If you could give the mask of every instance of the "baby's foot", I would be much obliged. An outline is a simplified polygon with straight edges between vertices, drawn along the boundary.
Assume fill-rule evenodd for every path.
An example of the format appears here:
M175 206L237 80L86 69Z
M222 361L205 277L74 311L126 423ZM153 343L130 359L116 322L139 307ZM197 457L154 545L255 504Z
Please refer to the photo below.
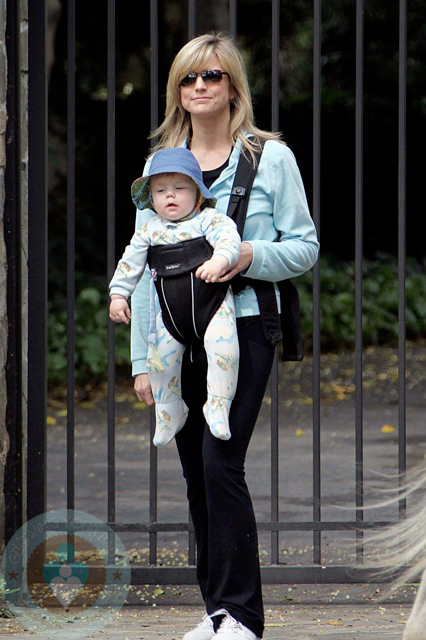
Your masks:
M231 434L229 427L229 413L232 401L232 400L218 396L208 394L208 398L203 408L203 412L212 434L216 437L223 440L230 440Z
M156 403L155 407L156 413L156 427L153 442L155 446L163 446L169 443L173 438L183 427L185 425L188 413L188 408L181 398L172 403Z

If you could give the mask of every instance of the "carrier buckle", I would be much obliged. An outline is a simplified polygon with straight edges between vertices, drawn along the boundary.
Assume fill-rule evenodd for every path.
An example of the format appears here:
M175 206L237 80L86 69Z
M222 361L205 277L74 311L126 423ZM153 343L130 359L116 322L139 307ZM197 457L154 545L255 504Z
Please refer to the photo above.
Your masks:
M233 188L231 194L236 196L243 197L245 196L246 190L245 188L240 186L237 186Z

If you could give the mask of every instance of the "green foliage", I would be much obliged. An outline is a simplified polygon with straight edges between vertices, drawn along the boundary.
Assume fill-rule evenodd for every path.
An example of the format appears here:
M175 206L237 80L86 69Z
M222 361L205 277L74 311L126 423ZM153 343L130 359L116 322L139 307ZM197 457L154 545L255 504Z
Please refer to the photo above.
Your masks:
M339 261L323 255L320 265L320 320L321 346L325 350L353 349L355 341L355 263L351 261ZM395 342L398 335L398 265L393 257L383 255L373 261L364 261L362 282L363 294L363 345L381 345ZM77 382L105 380L107 368L107 313L108 305L106 292L94 285L81 290L76 299L75 366ZM406 272L406 323L407 337L412 340L426 337L426 281L423 265L408 258ZM63 381L66 375L67 356L66 321L66 309L51 308L48 321L49 339L49 382ZM295 280L301 300L305 347L308 352L312 342L312 288L313 274L310 272ZM130 327L119 324L115 330L115 353L117 366L129 366L129 345Z
M328 350L338 350L344 348L353 348L355 341L355 303L356 277L354 261L341 262L326 256L321 258L320 269L320 331L322 348ZM373 261L364 260L362 272L363 345L380 345L394 342L398 335L398 262L391 256L382 255ZM423 266L412 259L408 259L406 270L406 331L408 340L426 337L426 280ZM312 341L312 271L294 281L300 293L305 343L308 348Z
M78 382L102 380L106 377L108 352L107 345L108 302L106 292L94 286L90 286L81 290L76 298L75 309L75 366L76 378ZM49 382L56 382L63 381L66 375L67 365L67 315L65 307L59 309L57 305L49 309L48 324L48 376ZM129 346L130 328L125 325L117 325L115 329L115 354L117 366L124 365L129 362Z

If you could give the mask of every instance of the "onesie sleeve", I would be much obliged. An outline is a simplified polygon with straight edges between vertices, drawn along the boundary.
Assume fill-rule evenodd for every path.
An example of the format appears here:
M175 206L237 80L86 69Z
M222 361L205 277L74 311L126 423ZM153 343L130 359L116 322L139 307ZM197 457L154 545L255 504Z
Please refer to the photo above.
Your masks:
M127 297L132 294L144 271L147 263L147 253L149 245L147 223L144 223L141 228L136 230L129 244L126 248L122 257L118 263L116 270L110 284L110 294L119 294Z
M214 255L221 255L228 259L229 266L234 265L240 255L241 240L234 221L226 215L219 213L213 209L206 209L204 219L202 223L202 230L207 240L214 249Z

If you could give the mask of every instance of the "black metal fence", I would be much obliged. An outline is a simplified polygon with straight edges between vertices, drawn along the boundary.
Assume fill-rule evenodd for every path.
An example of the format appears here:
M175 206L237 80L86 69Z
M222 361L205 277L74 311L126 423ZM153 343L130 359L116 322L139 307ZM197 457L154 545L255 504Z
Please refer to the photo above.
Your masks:
M30 142L29 185L29 248L28 435L27 518L33 517L46 509L46 325L47 303L47 210L46 161L47 156L45 43L46 39L46 8L44 0L29 0L29 138ZM267 582L335 582L361 580L366 577L362 567L339 565L322 566L322 537L325 532L368 528L381 523L364 520L363 509L358 509L354 520L323 520L321 507L322 455L321 425L320 267L320 262L314 267L313 290L313 317L312 492L312 516L310 521L283 521L280 515L279 413L278 406L279 371L276 358L272 376L270 468L271 474L270 519L258 522L259 531L270 533L270 563L261 569ZM114 327L110 322L108 333L109 367L107 439L108 524L117 532L143 532L149 534L149 566L133 568L133 583L195 583L195 543L190 522L158 522L158 470L156 449L151 445L149 452L149 521L139 523L119 522L116 515L115 420L115 380ZM357 508L364 504L363 383L363 147L364 1L356 0L356 72L354 137L355 141L355 174L356 324L355 365L355 470L354 487ZM75 508L75 424L74 405L75 287L74 283L75 243L75 23L76 10L75 0L68 0L68 113L67 133L68 155L67 192L68 219L67 228L67 275L68 344L67 467L66 505L70 509ZM407 23L406 0L401 0L399 24L399 122L398 223L399 243L398 452L398 472L403 473L406 467L405 302L405 202ZM115 124L116 120L115 63L115 0L108 0L107 63L108 71L107 140L108 259L108 280L115 267ZM321 1L313 0L313 184L312 212L319 234L321 219ZM287 566L280 563L279 540L280 532L312 532L313 552L311 565ZM188 532L188 567L159 567L157 560L157 539L160 532ZM270 0L272 32L271 61L272 76L271 128L279 130L280 34L280 1ZM151 92L151 128L158 126L158 100L159 92L158 59L160 38L158 22L159 2L150 0ZM238 37L238 10L244 10L244 2L229 0L229 33ZM188 0L188 39L197 33L196 0Z

